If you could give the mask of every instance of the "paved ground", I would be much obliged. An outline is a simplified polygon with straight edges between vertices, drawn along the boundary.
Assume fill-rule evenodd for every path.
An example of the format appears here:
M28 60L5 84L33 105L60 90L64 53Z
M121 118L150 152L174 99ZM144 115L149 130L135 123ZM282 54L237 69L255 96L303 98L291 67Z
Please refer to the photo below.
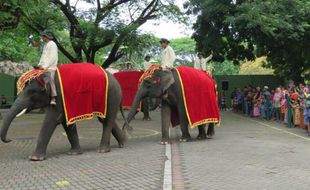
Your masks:
M42 162L28 162L27 157L34 151L36 140L43 115L29 114L15 120L8 135L15 141L8 144L0 143L0 189L152 189L157 190L163 187L164 164L166 160L165 151L165 146L159 145L159 124L160 118L158 112L150 113L154 121L146 122L141 120L140 114L132 124L134 130L125 148L119 149L113 138L113 147L111 153L101 154L96 152L100 139L101 130L100 125L96 120L78 123L78 129L84 154L77 156L70 156L66 155L69 145L61 127L57 129L48 148L48 159ZM280 124L247 118L225 111L222 115L223 119L221 128L216 128L216 136L210 140L181 143L174 141L172 145L172 175L174 189L195 189L199 190L232 189L289 189L306 190L310 188L310 141L302 129L288 129ZM175 140L179 134L179 128L170 130L172 136ZM194 138L197 134L197 128L190 131ZM123 123L120 119L119 124Z

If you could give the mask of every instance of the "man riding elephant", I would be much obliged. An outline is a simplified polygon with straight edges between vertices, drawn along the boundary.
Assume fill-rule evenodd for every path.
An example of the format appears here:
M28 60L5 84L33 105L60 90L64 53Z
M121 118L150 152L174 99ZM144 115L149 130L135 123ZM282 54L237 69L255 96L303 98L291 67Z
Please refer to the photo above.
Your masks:
M53 37L50 31L45 30L41 33L41 37L42 39L45 43L39 64L35 67L38 69L44 69L49 77L49 82L51 89L51 99L50 104L52 105L56 105L56 100L57 94L55 84L55 74L58 62L58 49L56 44L53 40L52 41Z
M174 63L176 59L176 56L174 51L170 45L170 41L164 38L163 37L160 41L161 47L163 48L161 58L161 66L163 70L169 70L173 68L174 67Z

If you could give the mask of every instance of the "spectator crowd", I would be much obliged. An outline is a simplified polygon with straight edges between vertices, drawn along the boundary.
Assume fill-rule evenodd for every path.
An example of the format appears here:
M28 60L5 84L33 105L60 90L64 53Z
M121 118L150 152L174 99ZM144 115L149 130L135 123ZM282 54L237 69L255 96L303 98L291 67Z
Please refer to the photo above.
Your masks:
M241 113L246 115L252 117L262 118L266 120L274 120L285 123L289 127L298 127L303 128L307 130L309 137L310 135L310 91L309 86L301 84L297 86L293 85L286 87L280 86L275 89L271 89L267 86L262 88L258 87L254 87L248 86L249 87L239 88L234 90L231 95L232 106L234 112Z

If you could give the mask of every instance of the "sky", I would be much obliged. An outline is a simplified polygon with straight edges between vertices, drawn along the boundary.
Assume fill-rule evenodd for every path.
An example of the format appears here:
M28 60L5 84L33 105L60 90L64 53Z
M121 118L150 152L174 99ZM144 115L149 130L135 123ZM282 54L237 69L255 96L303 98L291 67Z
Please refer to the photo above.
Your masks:
M170 21L169 22L162 20L158 21L149 21L140 27L140 30L147 33L151 33L160 38L175 39L175 38L186 37L191 37L192 33L193 35L193 29L192 31L191 27L185 26L184 24L174 23Z
M161 19L158 21L149 21L140 27L142 31L147 33L151 33L158 37L162 38L173 39L183 37L190 37L194 32L192 29L192 24L191 22L190 26L186 26L185 24L175 23L171 21L167 21L166 19ZM175 0L176 4L181 8L182 11L183 4L186 0ZM192 23L194 19L191 19Z
M158 20L152 20L148 21L139 28L140 31L144 33L150 33L160 38L166 38L170 40L173 39L183 37L189 37L193 34L192 25L191 27L192 23L187 26L184 24L179 23L175 23L171 21L167 21L167 19L160 19ZM92 5L85 3L81 0L78 4L77 8L80 9L91 8ZM183 4L186 0L175 0L175 2L181 9L182 11L183 7ZM196 19L192 18L190 18L191 22L192 22ZM76 2L72 1L73 5Z

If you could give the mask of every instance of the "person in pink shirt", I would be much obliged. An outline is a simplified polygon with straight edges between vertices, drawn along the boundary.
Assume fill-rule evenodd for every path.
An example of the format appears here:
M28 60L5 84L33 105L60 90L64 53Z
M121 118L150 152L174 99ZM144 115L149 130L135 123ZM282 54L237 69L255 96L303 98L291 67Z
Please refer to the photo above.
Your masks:
M280 121L281 107L282 92L280 88L277 88L275 93L274 94L273 99L274 111L276 120Z
M284 121L285 120L286 110L286 100L285 96L286 92L284 89L282 92L281 103L280 101L281 109L281 121Z

